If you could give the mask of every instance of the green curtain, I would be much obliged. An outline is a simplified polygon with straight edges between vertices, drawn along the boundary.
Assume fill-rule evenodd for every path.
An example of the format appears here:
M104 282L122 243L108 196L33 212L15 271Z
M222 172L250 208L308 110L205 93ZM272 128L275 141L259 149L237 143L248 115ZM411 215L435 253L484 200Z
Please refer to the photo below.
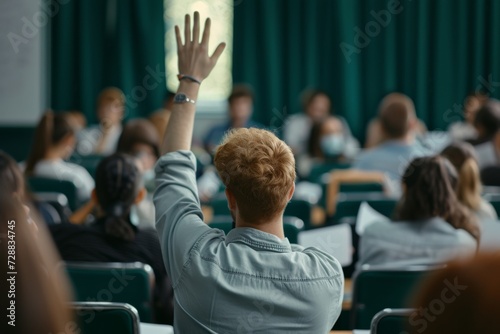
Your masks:
M364 141L366 124L376 115L379 100L390 91L401 91L414 99L418 115L432 129L446 130L448 124L462 118L460 108L466 95L479 88L495 97L500 96L500 1L492 0L254 0L250 1L235 1L234 24L233 82L248 82L254 87L257 97L254 118L279 130L286 115L300 111L299 95L305 87L315 87L325 90L331 95L335 112L345 117L357 137Z
M110 86L115 86L123 90L127 98L126 118L141 116L146 116L161 106L166 89L165 74L165 54L164 43L165 25L163 15L163 0L71 0L59 5L59 11L51 20L51 105L54 110L81 110L91 124L96 121L95 109L96 99L101 89Z

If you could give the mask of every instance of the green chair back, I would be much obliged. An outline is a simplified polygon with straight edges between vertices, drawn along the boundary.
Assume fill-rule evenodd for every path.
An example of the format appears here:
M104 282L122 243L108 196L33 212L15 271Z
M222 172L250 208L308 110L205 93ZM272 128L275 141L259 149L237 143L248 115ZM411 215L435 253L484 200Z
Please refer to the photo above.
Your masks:
M66 265L66 270L72 283L76 301L95 301L128 303L137 309L142 322L153 322L153 303L154 273L149 265L141 263L109 263L69 262Z
M397 334L406 333L406 330L409 326L409 318L412 313L416 311L415 309L384 309L375 315L371 323L371 328L370 333L375 334Z
M91 302L75 302L70 304L71 309L75 312L79 331L80 334L140 334L139 324L140 322L138 312L133 306L125 303Z
M311 182L320 184L322 181L323 175L332 172L332 171L341 169L341 170L345 169L349 169L352 165L345 163L325 163L323 164L317 164L313 165L309 174L308 180Z
M377 199L370 199L366 200L360 199L352 199L338 200L334 220L339 223L342 219L349 217L356 217L362 202L366 201L372 208L389 218L391 218L396 208L398 202L396 199L384 198Z
M382 193L384 191L383 186L381 183L342 183L340 186L340 193L361 193L374 192L378 192Z
M97 167L99 163L104 157L103 155L81 155L75 154L68 160L71 162L81 166L85 168L91 176L95 179L95 174Z
M76 186L73 182L66 180L60 180L51 178L37 177L29 177L27 180L28 185L32 192L37 193L60 193L66 196L68 203L69 208L74 211L80 207L84 203L80 203L78 196L78 190Z
M352 314L352 327L358 329L369 329L372 320L377 313L386 308L406 308L419 282L438 267L423 266L411 266L404 268L371 267L367 266L363 266L361 270L355 273L353 279L353 294L351 314Z
M308 201L302 200L292 199L286 207L284 212L284 216L294 217L298 218L303 221L304 225L306 229L311 226L311 218L312 206ZM220 196L211 200L210 205L212 207L214 216L230 216L230 212L228 207L227 200L224 196Z

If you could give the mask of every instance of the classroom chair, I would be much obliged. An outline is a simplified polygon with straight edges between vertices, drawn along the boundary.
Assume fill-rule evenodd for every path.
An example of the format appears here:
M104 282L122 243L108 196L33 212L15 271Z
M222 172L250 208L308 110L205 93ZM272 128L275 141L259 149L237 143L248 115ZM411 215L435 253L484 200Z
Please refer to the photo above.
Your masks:
M370 334L397 334L406 333L406 329L410 326L410 318L411 314L417 311L416 309L393 309L387 308L377 313L372 320Z
M132 305L124 303L96 302L72 302L69 307L76 313L76 318L78 329L78 333L83 334L140 334L140 323L138 311Z

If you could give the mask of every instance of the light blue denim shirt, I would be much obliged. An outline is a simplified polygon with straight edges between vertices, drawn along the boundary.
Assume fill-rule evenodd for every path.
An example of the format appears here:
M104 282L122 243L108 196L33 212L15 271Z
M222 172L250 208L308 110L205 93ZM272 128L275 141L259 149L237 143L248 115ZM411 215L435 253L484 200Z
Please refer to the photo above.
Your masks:
M176 151L161 157L156 166L157 187L154 198L156 209L156 225L159 235L165 264L174 288L174 328L176 333L328 333L341 313L344 280L341 266L335 258L315 248L307 248L290 244L288 240L251 228L236 228L226 235L220 230L211 228L204 223L196 188L194 155L188 151Z

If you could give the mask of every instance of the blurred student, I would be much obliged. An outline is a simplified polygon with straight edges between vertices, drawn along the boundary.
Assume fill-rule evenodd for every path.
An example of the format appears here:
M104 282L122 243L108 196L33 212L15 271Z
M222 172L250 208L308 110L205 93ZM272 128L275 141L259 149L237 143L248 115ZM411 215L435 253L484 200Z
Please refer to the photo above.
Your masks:
M398 263L402 264L417 263L438 263L460 255L474 254L478 246L480 234L477 222L468 209L459 202L451 182L450 174L456 174L455 169L447 159L438 156L418 158L412 161L404 173L402 182L404 193L396 213L396 222L379 222L368 226L361 237L359 265L366 264L385 264Z
M121 122L124 116L125 100L125 96L121 90L115 87L108 87L101 91L97 100L97 108L96 112L99 123L82 130L79 135L77 150L79 154L85 155L94 154L107 155L111 154L116 150L117 142L122 130Z
M234 86L232 91L228 99L229 116L229 120L223 124L217 125L211 128L205 136L203 140L203 144L206 151L211 154L215 151L216 147L220 144L224 136L230 129L245 128L249 128L253 127L258 128L263 128L263 125L260 124L251 120L253 109L254 96L251 88L243 84L239 84Z
M475 155L474 148L470 144L462 142L456 142L445 148L440 154L449 160L457 170L458 174L457 195L460 202L474 213L480 222L489 221L496 221L498 217L495 210L492 205L481 197L482 187L479 168Z
M167 91L164 100L163 108L156 111L149 116L149 119L155 127L158 134L160 138L164 137L165 133L164 133L168 123L171 113L173 103L173 99L176 94L170 91Z
M291 147L294 154L298 156L307 152L309 138L313 124L322 122L332 114L332 106L330 98L326 92L320 90L312 89L302 93L302 109L305 112L289 116L286 120L284 125L283 134L284 141ZM350 142L355 148L360 146L352 135L348 123L341 116L335 116L342 122L342 126L344 130L344 140Z
M474 122L474 126L478 134L477 138L473 140L468 141L475 146L477 150L482 150L486 148L492 146L492 141L499 131L500 129L500 101L495 99L487 99L477 112L475 116Z
M96 222L89 226L66 224L51 225L50 230L62 258L66 261L111 262L140 262L148 264L152 267L155 275L155 291L156 321L171 323L172 319L172 313L170 286L162 259L160 247L156 231L152 229L138 229L139 222L133 219L130 213L133 205L141 202L147 193L142 184L141 175L134 159L126 154L115 154L103 159L99 164L96 171L96 188L92 193L92 197L98 207L99 215Z
M307 153L297 157L297 167L299 174L304 177L308 176L311 169L315 164L342 162L346 161L348 147L348 144L345 139L343 124L341 120L333 116L329 116L325 120L316 123L312 126L309 138Z
M452 123L448 129L448 131L452 140L460 141L469 140L473 140L477 139L478 135L477 131L474 125L474 121L476 117L478 111L487 100L489 98L485 94L478 92L474 92L466 97L463 108L464 117L464 121Z
M94 186L94 181L92 177L86 169L76 164L65 161L71 156L75 148L76 142L76 132L75 127L72 122L73 118L67 114L63 113L54 114L51 110L43 115L35 131L33 143L31 147L31 151L25 164L25 168L24 172L26 176L35 176L70 181L74 183L78 192L79 201L85 201L90 198L90 194Z
M5 295L2 299L2 309L4 313L2 328L9 328L5 333L17 333L21 334L36 333L77 333L77 324L73 321L71 312L67 304L71 299L70 286L66 276L59 265L60 260L43 224L39 224L36 230L30 227L28 223L31 219L23 207L21 202L11 195L6 195L3 191L0 195L0 233L1 259L5 269L9 260L13 262L16 268L7 271L15 271L16 275L6 274L7 281L2 282ZM7 286L15 286L15 297L8 298ZM15 301L15 316L11 318L8 316L12 313L9 309L11 301ZM15 243L15 252L9 251ZM12 320L15 327L8 324Z
M182 44L180 30L176 26L176 36L179 59L179 73L190 77L181 80L162 148L163 155L156 165L157 187L154 198L157 215L156 227L160 238L165 264L175 287L175 314L174 329L176 333L289 333L293 332L314 333L328 333L340 314L343 294L343 273L339 262L330 255L319 250L290 244L283 231L283 211L293 194L296 175L294 157L289 147L269 131L252 128L233 129L217 149L214 160L215 165L225 185L228 204L236 226L226 236L222 230L212 228L204 222L197 191L195 172L195 157L190 150L196 109L194 104L185 99L197 100L200 84L210 73L224 49L225 43L220 43L212 56L208 55L210 28L209 20L205 25L204 33L200 33L199 13L194 14L193 37L190 32L190 16L186 15L186 29ZM257 320L251 315L262 313ZM204 36L200 44L196 36Z
M417 310L410 315L408 328L411 334L437 334L448 333L459 334L482 333L500 333L500 319L499 315L500 286L497 281L500 276L500 252L480 254L472 259L451 262L443 269L438 271L426 280L415 295L415 301L412 306Z
M394 196L398 196L401 192L401 177L406 167L410 161L417 157L426 155L428 153L423 147L416 145L415 134L415 129L417 122L413 101L405 95L398 93L391 93L382 100L379 107L379 118L383 141L376 147L362 151L353 162L353 169L368 171L377 171L385 173L390 181L389 188Z
M148 119L135 119L126 123L122 133L118 142L117 152L128 154L134 157L138 160L143 183L148 193L144 200L134 206L139 220L139 227L149 227L154 228L155 218L155 214L154 205L152 201L152 197L155 187L154 177L155 178L154 166L159 156L159 148L160 138L155 127Z

